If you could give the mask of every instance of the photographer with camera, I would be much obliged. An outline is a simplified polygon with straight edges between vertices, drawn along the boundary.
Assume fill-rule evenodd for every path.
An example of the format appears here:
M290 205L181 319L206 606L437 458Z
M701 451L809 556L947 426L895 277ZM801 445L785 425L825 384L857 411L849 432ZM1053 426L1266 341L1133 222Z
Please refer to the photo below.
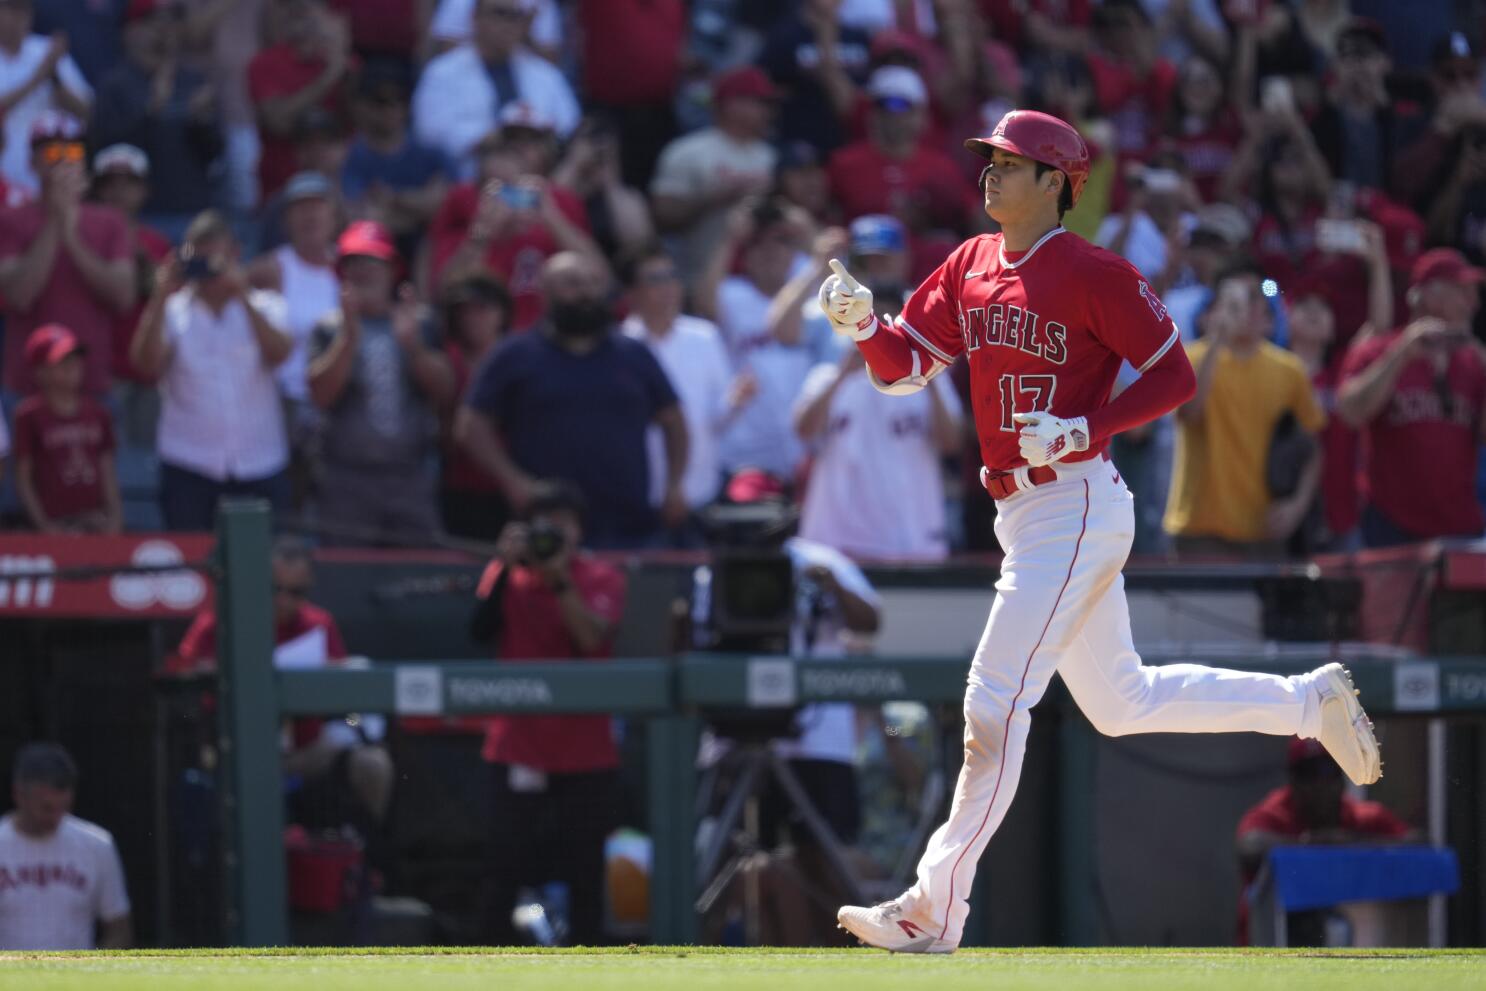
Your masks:
M267 499L277 512L286 509L289 493L287 436L274 371L290 354L293 344L286 332L286 305L279 293L250 289L228 218L215 210L199 214L187 229L183 247L163 262L131 347L130 358L142 375L160 380L161 408L157 444L161 464L160 495L162 512L168 530L211 530L219 498L229 495L252 495Z
M488 719L482 757L493 766L493 814L487 934L496 945L516 942L511 915L519 888L561 880L569 886L568 943L592 945L602 939L605 839L616 820L618 800L618 757L612 718L606 715L557 715L549 716L499 716ZM508 524L497 542L497 552L480 579L470 634L475 641L492 645L498 658L517 662L608 659L625 604L626 581L622 571L583 552L583 497L576 487L566 482L543 482L521 521Z
M1486 272L1469 264L1457 250L1438 247L1422 254L1414 264L1407 298L1412 319L1408 326L1356 339L1346 357L1337 402L1338 415L1368 436L1367 502L1362 517L1363 542L1371 548L1443 537L1479 537L1486 522L1474 491L1486 398L1486 356L1471 330L1479 305L1479 289Z

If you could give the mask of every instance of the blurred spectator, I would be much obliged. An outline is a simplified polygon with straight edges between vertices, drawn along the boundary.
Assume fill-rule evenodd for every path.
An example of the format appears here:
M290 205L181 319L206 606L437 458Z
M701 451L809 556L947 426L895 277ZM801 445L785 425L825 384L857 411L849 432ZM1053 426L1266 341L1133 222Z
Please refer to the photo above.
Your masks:
M1242 248L1249 244L1252 228L1242 209L1227 203L1216 203L1202 207L1193 218L1191 227L1185 238L1170 243L1179 255L1181 267L1191 276L1181 284L1174 286L1161 296L1174 323L1188 342L1197 339L1198 316L1210 303L1217 276Z
M161 507L166 526L173 531L212 530L219 499L225 496L253 496L266 499L277 512L285 510L288 500L288 451L282 406L274 380L274 369L288 358L293 344L284 329L287 308L278 293L252 289L239 263L239 250L225 215L209 210L191 222L182 252L170 255L161 266L130 351L133 362L143 375L159 378L162 404L158 435Z
M842 26L837 19L842 0L805 0L797 10L790 11L772 27L757 61L783 92L778 121L778 138L782 141L806 141L825 155L846 141L846 123L855 108L858 87L866 83L871 56L872 37L859 28Z
M1338 399L1338 411L1349 423L1368 434L1367 504L1361 521L1366 546L1386 546L1443 536L1479 537L1483 530L1482 510L1475 497L1474 483L1486 401L1486 361L1470 330L1479 306L1479 287L1486 275L1453 249L1437 248L1422 254L1414 265L1408 299L1412 321L1405 327L1357 339L1346 356Z
M779 151L775 171L773 192L784 201L800 208L816 223L832 222L837 212L836 204L832 201L829 179L820 154L812 144L801 140L785 144Z
M1090 0L979 0L979 6L987 21L988 33L1018 50L1053 55L1064 53L1082 56L1089 46L1089 30L1093 5Z
M582 89L592 110L613 120L617 132L621 179L626 186L647 189L661 150L676 134L673 100L680 83L682 57L686 31L686 3L682 0L579 0L576 10L582 45L579 59L583 75Z
M1264 112L1252 119L1230 179L1231 183L1248 174L1249 164L1257 165L1258 180L1255 198L1260 211L1253 238L1253 252L1262 269L1284 287L1317 262L1316 223L1327 210L1331 191L1329 172L1302 119L1292 109L1275 112ZM1338 197L1349 201L1335 208L1338 213L1349 213L1354 209L1348 187L1343 187Z
M25 353L39 391L21 403L15 414L16 483L30 526L42 533L118 533L121 528L121 505L115 465L115 438L109 413L100 403L82 393L83 362L77 337L64 327L53 324L37 328L27 339Z
M354 825L368 841L368 858L380 860L382 832L394 785L394 767L385 747L376 741L384 724L378 718L362 717L358 720L295 719L284 738L283 770L285 774L291 820L306 826L336 828L348 823ZM270 549L274 632L274 666L278 669L303 669L345 665L350 659L335 617L310 601L314 586L313 562L308 546L295 537L277 537ZM171 662L177 672L209 672L217 670L217 613L207 609L197 615L185 633Z
M68 35L59 32L47 37L31 33L33 20L33 0L0 0L0 115L3 119L3 147L0 151L0 173L7 182L30 191L38 190L39 174L28 150L36 122L52 108L86 120L93 100L93 91L68 53Z
M477 0L438 0L428 26L428 41L435 55L472 40L474 35ZM529 11L529 22L525 32L525 42L538 54L550 61L557 62L562 40L562 13L556 0L517 0L516 5Z
M523 45L535 0L475 0L473 40L434 58L423 69L413 97L414 131L423 143L439 149L456 162L463 176L473 175L479 163L473 153L481 140L496 128L508 104L522 101L565 139L579 124L580 108L566 80L556 67Z
M256 248L260 252L269 252L283 245L288 239L285 215L291 202L299 196L290 196L289 185L296 177L308 174L318 177L322 190L318 195L328 200L331 206L336 229L343 225L345 211L339 188L339 183L349 150L347 135L338 118L322 108L316 107L304 112L294 126L291 139L292 163L295 170L286 184L275 193L267 197L256 212L257 228Z
M223 205L235 214L246 213L260 203L257 169L260 146L256 111L249 87L249 67L262 46L265 11L279 0L209 0L192 7L194 16L188 19L188 35L193 56L208 64L215 87L225 145L223 161Z
M693 288L703 266L726 235L728 212L743 200L763 194L771 184L777 152L765 141L771 129L778 91L759 68L746 66L720 74L713 82L713 125L672 141L662 152L650 190L653 216L659 229L675 237L674 251L686 286Z
M813 457L801 515L800 536L859 558L942 561L948 553L942 461L962 448L961 404L948 376L937 376L927 388L905 397L880 394L857 349L849 348L836 361L817 365L806 378L792 413L797 434L812 448ZM902 226L891 217L867 215L852 222L849 268L873 293L881 317L892 320L909 290L907 242Z
M433 7L433 0L330 0L330 5L347 20L353 52L368 63L379 62L411 69Z
M599 246L608 257L615 258L642 247L654 237L647 199L640 191L624 183L621 173L622 150L619 135L607 120L597 117L588 117L568 144L565 154L552 174L553 182L573 192L584 204L589 228Z
M445 350L454 376L454 395L463 398L474 374L505 337L511 312L511 300L503 285L490 274L476 272L450 282L439 297L443 314ZM445 445L440 500L443 529L452 535L491 541L497 540L511 514L498 480L484 471L453 439L454 409L444 410Z
M261 197L269 197L280 189L296 170L293 136L304 113L318 107L338 117L344 115L348 74L352 66L348 25L343 18L331 12L322 0L279 0L275 9L276 41L258 52L248 67L248 90L255 108L261 142L258 170Z
M138 147L120 144L106 147L94 157L91 199L117 210L126 218L131 249L136 303L130 310L116 318L112 340L113 358L111 372L118 388L121 441L126 445L132 442L154 449L154 422L158 415L158 399L153 384L140 375L130 360L130 350L145 304L152 290L157 267L172 250L172 243L166 236L139 219L150 192L150 160Z
M1273 320L1269 302L1261 289L1262 274L1250 261L1231 264L1217 279L1215 302L1205 318L1203 338L1187 346L1197 377L1196 397L1178 409L1179 431L1165 524L1179 554L1232 554L1275 558L1312 507L1320 480L1320 448L1312 440L1299 467L1295 491L1277 499L1268 489L1272 445L1290 420L1300 433L1314 436L1326 423L1300 360L1266 340Z
M0 887L0 948L10 951L120 949L130 947L134 937L122 863L111 834L101 827L72 815L78 771L70 755L59 744L30 742L18 751L12 773L12 796L16 809L0 819L0 876L8 882Z
M584 205L571 191L548 180L556 150L550 122L523 103L513 104L505 109L502 129L479 146L480 173L477 182L454 186L438 210L429 233L432 272L436 285L475 271L491 271L503 281L514 300L510 329L521 333L541 320L545 304L539 276L544 262L560 251L575 251L601 261L603 255L588 233Z
M1229 54L1228 26L1224 16L1222 0L1141 0L1143 7L1154 22L1154 28L1158 41L1158 54L1176 64L1182 64L1193 58L1203 58L1214 64L1224 64Z
M409 101L411 90L406 68L370 65L361 74L353 107L357 130L353 136L341 172L341 193L352 216L380 221L392 231L404 256L413 257L418 241L447 193L448 183L453 178L451 165L441 152L420 144L409 131Z
M292 341L292 352L278 367L276 374L281 388L293 408L305 404L309 397L307 373L310 335L317 324L340 305L340 285L334 265L337 224L333 185L327 177L314 171L295 174L281 193L282 213L287 242L254 260L248 270L253 287L280 294L286 307L282 329Z
M479 468L499 480L514 512L523 514L535 496L539 478L565 478L576 484L588 506L585 530L594 548L637 548L657 540L661 524L673 528L685 521L686 501L681 488L687 465L687 432L674 389L646 345L614 332L607 273L594 258L565 251L546 261L541 282L550 304L547 322L537 331L508 339L480 368L456 420L456 439ZM660 427L665 438L666 476L660 519L651 506L645 431L652 422Z
M1307 112L1314 112L1321 100L1323 80L1335 59L1339 34L1352 19L1352 0L1295 0L1289 3L1269 3L1264 0L1225 0L1225 12L1234 25L1237 62L1253 61L1253 72L1239 92L1250 102L1258 94L1248 91L1256 79L1283 77L1293 86L1297 105Z
M811 221L798 209L774 198L741 205L729 216L724 239L715 248L698 285L694 306L698 315L714 321L720 329L735 371L753 381L754 396L746 402L722 437L721 459L727 475L746 467L759 467L790 485L806 453L791 421L791 409L808 372L818 363L835 359L837 349L834 335L818 316L814 295L830 259L846 248L845 232L834 228L817 237L812 256L801 254L811 238ZM741 259L739 274L729 274L734 257Z
M345 528L345 534L327 533L327 540L341 543L429 537L439 531L432 458L440 411L454 403L454 377L430 316L418 302L411 284L399 284L401 262L388 229L370 220L350 224L338 241L338 270L342 285L340 309L316 327L311 337L308 379L311 399L326 415L317 507L325 525Z
M716 499L723 478L718 444L731 419L750 401L755 382L748 376L735 381L726 349L716 325L707 320L682 313L683 292L677 266L662 246L653 243L627 258L625 275L630 313L620 327L627 336L648 346L675 390L688 435L686 470L681 480L681 493L688 509L694 512ZM663 505L663 481L668 477L664 439L660 427L652 426L647 437L652 504Z
M920 75L904 66L886 66L873 72L866 91L873 104L867 120L867 138L838 150L829 160L828 169L833 197L841 206L844 220L868 214L893 214L914 234L932 229L962 230L979 197L977 190L967 185L952 158L921 142L927 122L927 90Z
M215 201L213 171L224 147L217 120L215 88L203 72L185 62L183 7L160 0L132 0L128 12L126 56L106 78L99 91L91 137L95 147L126 143L141 148L155 165L157 173L145 208L175 241L192 217Z
M4 298L5 336L4 387L14 395L31 392L30 370L22 355L23 344L37 326L60 323L76 334L84 349L86 371L83 391L101 398L109 388L109 372L113 364L112 341L116 318L134 307L136 278L126 220L113 208L82 201L87 188L86 150L80 125L64 115L49 112L36 118L30 142L32 163L42 182L39 199L0 213L0 293ZM11 14L0 5L0 21Z
M1186 170L1204 203L1220 198L1222 178L1230 169L1243 133L1240 121L1229 102L1224 84L1217 65L1198 55L1193 55L1182 64L1167 120L1165 134L1167 141L1180 152L1186 164Z
M70 54L89 83L95 88L99 88L123 55L120 26L138 0L44 0L34 11L34 32L43 35L66 34ZM184 0L177 0L184 9Z
M1114 150L1121 161L1141 157L1151 148L1167 116L1177 83L1177 67L1158 54L1159 41L1150 17L1139 0L1105 0L1095 10L1093 18L1096 46L1087 56L1097 106L1114 126Z
M1453 29L1463 24L1479 24L1471 19L1475 13L1448 3L1399 4L1390 0L1332 0L1332 5L1345 9L1349 7L1353 13L1374 19L1380 24L1393 49L1395 62L1406 72L1426 68L1434 43Z
M1427 218L1429 236L1435 243L1453 245L1476 261L1486 260L1486 187L1486 102L1481 93L1481 65L1475 50L1463 34L1455 31L1436 47L1430 78L1436 102L1430 125L1396 160L1394 180L1400 194Z
M1271 848L1281 845L1371 843L1408 838L1412 830L1379 802L1358 799L1346 794L1346 782L1340 769L1317 740L1291 738L1287 753L1288 783L1270 792L1242 816L1236 830L1236 846L1241 880L1238 943L1248 944L1248 887L1253 883ZM1290 945L1323 945L1325 940L1315 919L1303 920L1292 913L1287 931L1294 932Z
M498 716L488 719L482 757L491 764L493 828L485 937L498 944L516 943L511 917L519 888L560 880L568 885L568 943L593 946L603 941L605 841L619 817L618 754L611 715L557 715L553 716ZM492 646L499 659L524 662L581 659L599 663L611 656L613 640L625 611L626 581L621 570L586 553L582 495L566 483L539 486L519 523L508 524L480 581L471 627L472 640Z
M1332 84L1311 127L1334 180L1349 182L1358 187L1385 188L1393 169L1393 157L1417 132L1419 121L1397 109L1386 85L1392 67L1386 40L1378 23L1365 18L1354 18L1338 35Z
M1150 168L1131 161L1126 167L1127 194L1122 211L1106 215L1093 241L1127 259L1148 278L1154 291L1163 295L1172 287L1187 280L1181 244L1194 213L1200 206L1200 196L1185 173L1185 161L1177 152L1166 152L1151 159Z

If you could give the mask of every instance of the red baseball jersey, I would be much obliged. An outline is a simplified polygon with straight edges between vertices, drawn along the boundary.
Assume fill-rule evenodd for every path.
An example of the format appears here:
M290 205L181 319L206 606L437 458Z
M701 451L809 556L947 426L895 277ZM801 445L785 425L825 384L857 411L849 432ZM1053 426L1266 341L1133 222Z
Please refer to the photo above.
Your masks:
M1026 464L1019 452L1014 412L1047 411L1058 417L1086 416L1108 402L1123 359L1143 373L1178 343L1179 333L1147 281L1125 260L1058 226L1024 252L1004 251L1001 234L982 235L962 243L909 298L898 321L928 370L931 360L950 365L961 353L968 356L972 400L983 462L991 471L1006 471ZM1108 438L1062 460L1079 461L1100 456Z

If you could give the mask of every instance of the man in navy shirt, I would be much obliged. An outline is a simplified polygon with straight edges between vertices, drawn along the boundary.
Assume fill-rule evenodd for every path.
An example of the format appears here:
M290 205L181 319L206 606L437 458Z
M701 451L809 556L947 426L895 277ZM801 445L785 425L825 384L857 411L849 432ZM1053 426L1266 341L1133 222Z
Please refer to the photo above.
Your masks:
M341 193L349 206L365 208L359 212L374 216L393 231L404 254L410 257L419 234L426 228L446 194L453 172L445 153L417 142L409 132L410 79L404 67L385 63L368 64L360 77L354 107L357 130L351 142L342 171Z
M549 304L546 324L507 340L479 369L456 420L455 437L473 461L500 481L514 511L520 514L540 491L539 478L567 479L580 489L589 507L585 527L591 547L628 550L656 542L662 525L673 529L685 522L687 507L680 487L687 461L688 436L673 388L647 346L618 333L608 299L608 275L597 261L575 252L562 252L549 259L542 270L542 285ZM645 432L652 422L661 428L666 449L667 478L659 518L650 504Z

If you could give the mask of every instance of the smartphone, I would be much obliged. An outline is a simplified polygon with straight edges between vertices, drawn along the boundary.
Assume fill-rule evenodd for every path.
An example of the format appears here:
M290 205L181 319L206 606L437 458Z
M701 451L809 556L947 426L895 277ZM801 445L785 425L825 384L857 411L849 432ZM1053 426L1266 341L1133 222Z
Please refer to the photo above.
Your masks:
M502 200L514 210L523 211L536 209L539 199L537 191L524 186L505 184L500 187L498 194Z
M1330 218L1318 219L1316 233L1317 245L1322 251L1343 254L1354 254L1364 252L1366 244L1361 227L1356 221Z
M199 281L210 277L216 274L216 267L208 256L195 252L189 244L180 248L177 253L177 257L181 265L183 278L187 281Z
M1175 193L1180 190L1182 183L1181 176L1176 172L1169 169L1159 168L1150 168L1144 170L1141 176L1141 184L1147 191L1157 194Z
M1261 81L1261 108L1268 113L1289 113L1295 111L1295 102L1293 88L1289 80L1281 76L1270 76Z

